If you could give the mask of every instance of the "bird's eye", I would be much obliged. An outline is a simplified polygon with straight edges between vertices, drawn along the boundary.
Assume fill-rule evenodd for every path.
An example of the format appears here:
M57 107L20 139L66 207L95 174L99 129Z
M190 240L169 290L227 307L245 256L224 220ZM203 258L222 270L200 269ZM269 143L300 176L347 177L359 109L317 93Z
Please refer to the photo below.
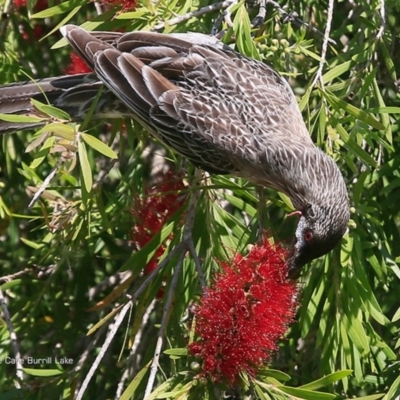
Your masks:
M304 239L306 242L310 242L313 238L313 232L308 230L309 231L304 232Z

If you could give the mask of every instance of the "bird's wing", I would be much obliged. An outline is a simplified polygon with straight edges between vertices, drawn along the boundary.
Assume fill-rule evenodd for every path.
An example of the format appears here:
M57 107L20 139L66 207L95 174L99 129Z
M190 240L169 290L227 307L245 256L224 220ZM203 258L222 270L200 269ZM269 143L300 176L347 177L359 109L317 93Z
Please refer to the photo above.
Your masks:
M61 29L63 34L78 53L82 56L108 88L128 107L132 110L136 118L174 149L186 156L195 164L211 172L226 173L240 173L245 164L256 164L265 159L265 151L272 149L275 143L284 145L285 137L311 141L303 121L294 96L287 82L274 71L263 64L239 55L215 39L205 35L193 34L182 34L166 35L148 32L135 32L119 35L111 42L102 40L100 35L91 34L80 28L69 25Z

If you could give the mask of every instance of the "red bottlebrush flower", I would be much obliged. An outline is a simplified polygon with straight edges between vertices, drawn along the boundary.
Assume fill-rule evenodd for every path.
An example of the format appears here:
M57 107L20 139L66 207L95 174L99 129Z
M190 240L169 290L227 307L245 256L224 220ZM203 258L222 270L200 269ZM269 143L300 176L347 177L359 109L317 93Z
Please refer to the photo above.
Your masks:
M15 0L13 1L16 7L19 8L26 7L27 5L27 0Z
M161 229L165 223L183 204L185 199L180 192L185 187L181 179L170 172L160 176L160 183L153 188L146 191L144 198L136 198L134 207L131 211L136 223L131 232L131 241L138 250L144 247ZM152 258L145 267L144 272L148 274L157 267L158 261L166 249L162 244L157 250Z
M36 42L40 40L44 35L44 27L41 25L35 25L32 30L32 34L31 35L27 32L24 30L21 31L21 34L24 40L27 41L32 41L32 40Z
M37 12L44 10L48 8L48 1L46 0L37 0L37 1L34 7L34 11Z
M64 71L67 75L71 75L83 73L92 72L92 70L81 57L74 53L70 53L70 63Z
M47 8L48 7L48 3L47 0L38 0L35 5L34 7L34 11L38 12L43 10ZM14 0L14 3L17 8L27 7L27 0Z
M195 331L201 339L189 345L189 351L203 360L202 373L209 376L216 381L226 381L232 385L241 371L254 376L258 367L264 363L277 348L277 341L282 337L295 314L297 292L295 283L287 280L286 252L280 245L271 245L266 237L264 244L254 246L246 258L237 253L231 264L220 262L223 272L217 276L213 286L207 290L194 312L196 317Z
M132 11L136 9L137 5L137 0L124 0L120 1L112 0L102 0L102 4L108 5L113 7L114 6L122 6L121 9L122 12Z

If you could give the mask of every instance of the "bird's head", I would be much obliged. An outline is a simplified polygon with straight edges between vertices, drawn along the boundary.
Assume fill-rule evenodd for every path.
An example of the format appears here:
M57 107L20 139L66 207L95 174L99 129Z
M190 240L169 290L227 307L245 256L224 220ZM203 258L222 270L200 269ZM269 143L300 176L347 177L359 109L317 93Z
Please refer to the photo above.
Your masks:
M294 241L288 262L289 271L288 276L291 279L296 279L299 275L302 267L313 260L326 254L334 248L346 232L350 214L348 204L344 203L339 207L322 206L309 204L300 211L293 213L300 216L298 224L296 229Z

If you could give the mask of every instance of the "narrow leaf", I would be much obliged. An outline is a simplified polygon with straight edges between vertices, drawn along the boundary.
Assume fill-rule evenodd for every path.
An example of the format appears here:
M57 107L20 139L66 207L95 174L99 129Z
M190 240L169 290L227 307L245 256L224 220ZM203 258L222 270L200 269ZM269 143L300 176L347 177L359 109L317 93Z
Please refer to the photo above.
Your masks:
M148 371L151 361L149 361L136 376L131 382L126 389L119 399L120 400L129 400L133 398L136 398L135 394L138 387L142 381Z
M352 370L344 370L336 372L335 372L325 376L308 384L300 386L301 389L314 390L318 389L322 387L325 387L352 374Z
M336 395L322 392L312 391L296 388L284 386L279 386L279 390L284 392L290 395L295 396L302 399L309 400L332 400L336 398L337 397Z
M23 368L23 371L29 375L33 376L46 377L62 375L63 373L64 372L57 369L39 369L27 368Z
M6 114L0 114L0 120L7 121L5 122L25 123L39 123L46 120L45 118L41 118L33 116L16 115Z
M116 153L107 145L95 137L91 135L85 133L81 133L82 138L88 145L96 150L102 154L110 158L115 159L118 157Z
M70 116L64 111L55 107L51 106L47 104L44 104L32 98L31 101L35 108L47 115L53 116L60 119L65 120L70 120Z
M322 77L324 84L326 84L344 73L350 70L351 68L354 64L354 62L350 60L350 61L345 62L333 68L323 75Z
M83 141L79 140L78 143L78 150L82 175L86 191L89 193L91 191L93 183L91 170L85 145Z
M385 128L375 117L356 107L340 99L331 93L327 92L321 90L321 93L327 100L336 110L340 110L340 109L344 110L358 119L363 122L379 130L384 130Z

